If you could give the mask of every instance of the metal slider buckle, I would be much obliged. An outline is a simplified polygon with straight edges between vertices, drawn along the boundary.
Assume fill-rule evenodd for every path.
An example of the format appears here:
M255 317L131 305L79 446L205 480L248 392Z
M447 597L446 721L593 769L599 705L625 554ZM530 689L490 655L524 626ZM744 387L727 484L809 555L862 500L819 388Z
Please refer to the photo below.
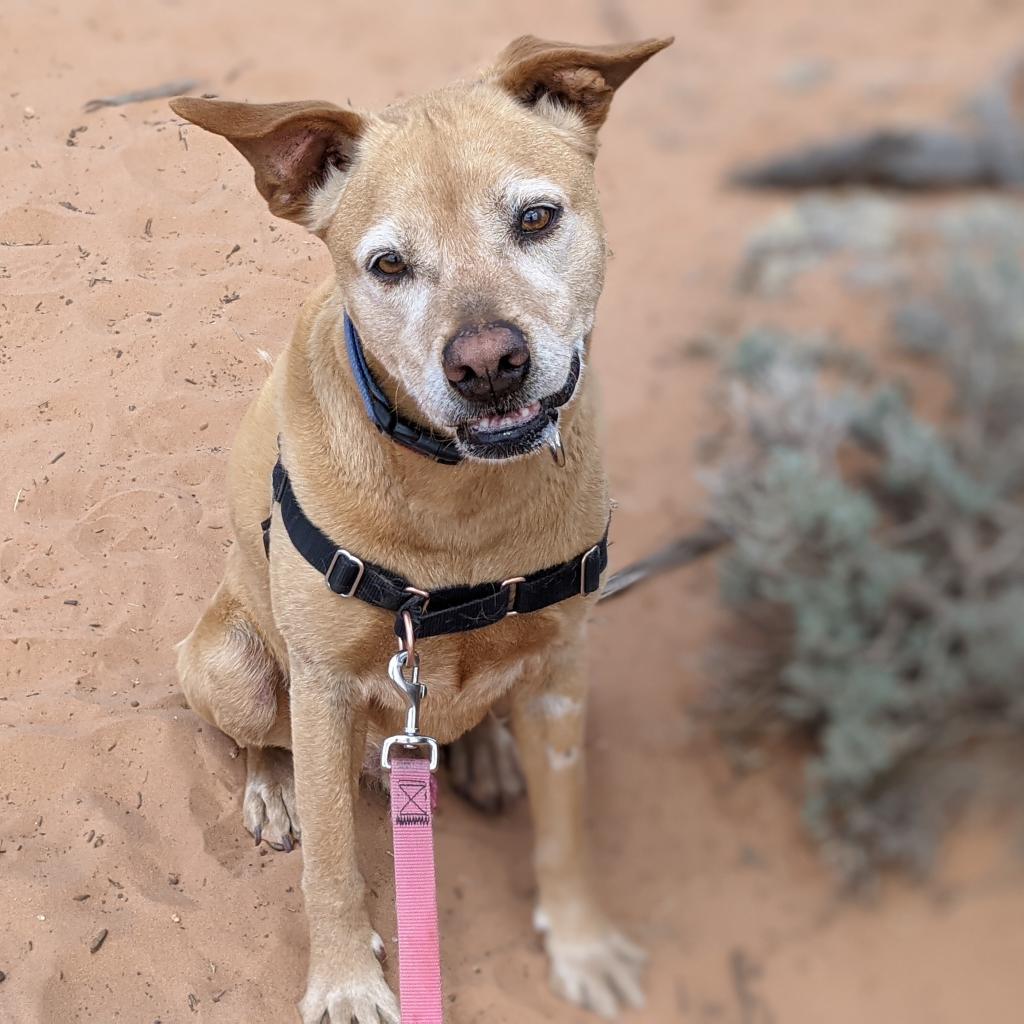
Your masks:
M328 589L344 598L348 598L353 596L363 577L365 570L365 565L360 559L344 549L338 547L324 575L325 583ZM335 592L331 584L332 573L340 557L346 558L357 567L357 574L351 586L346 593Z
M514 604L517 596L519 584L525 583L525 577L520 576L507 579L502 582L500 586L501 589L509 588L506 609L506 617L518 615L518 612L514 610Z
M426 614L430 600L430 594L423 590L410 586L405 586L404 592L417 596L423 599L422 605L419 610L419 614Z
M588 561L592 555L598 554L600 544L595 544L593 547L583 554L580 567L580 588L579 593L583 596L587 596L586 581L586 569Z

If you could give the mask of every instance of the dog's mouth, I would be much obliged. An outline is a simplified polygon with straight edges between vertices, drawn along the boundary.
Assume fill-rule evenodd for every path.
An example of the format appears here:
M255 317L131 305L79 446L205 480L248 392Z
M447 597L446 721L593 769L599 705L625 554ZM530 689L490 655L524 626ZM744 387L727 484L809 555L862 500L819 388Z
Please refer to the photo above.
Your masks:
M580 379L582 366L579 352L574 352L567 380L559 391L523 406L509 410L495 410L460 424L457 429L457 438L465 456L493 460L511 458L532 453L542 446L555 429L560 408L567 404L574 396Z

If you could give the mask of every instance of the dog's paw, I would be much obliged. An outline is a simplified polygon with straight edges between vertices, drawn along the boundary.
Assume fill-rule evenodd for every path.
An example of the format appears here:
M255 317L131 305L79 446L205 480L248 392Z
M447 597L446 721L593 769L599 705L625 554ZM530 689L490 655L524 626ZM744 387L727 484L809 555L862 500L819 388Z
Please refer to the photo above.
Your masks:
M590 938L563 938L555 931L544 929L545 946L551 966L551 984L556 994L609 1020L616 1018L622 1009L643 1009L644 1001L641 980L647 957L645 952L613 928L606 927Z
M447 747L447 760L451 784L455 791L476 808L487 813L498 813L524 795L525 787L514 739L506 726L493 715L488 715L481 723Z
M400 1016L398 1001L386 982L378 962L373 959L354 972L351 966L332 972L311 969L306 992L298 1007L303 1024L399 1024ZM375 934L374 953L384 945Z
M243 804L243 818L245 826L254 837L258 846L264 840L274 849L290 852L302 834L297 811L291 754L287 751L268 748L260 751L249 750L249 768Z

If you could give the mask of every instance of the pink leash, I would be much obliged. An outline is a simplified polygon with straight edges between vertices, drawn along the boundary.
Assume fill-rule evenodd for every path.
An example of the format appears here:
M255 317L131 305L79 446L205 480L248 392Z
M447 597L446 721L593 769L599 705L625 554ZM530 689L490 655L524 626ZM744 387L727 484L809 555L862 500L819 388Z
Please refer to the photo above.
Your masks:
M427 760L400 756L393 758L391 770L391 802L398 929L401 1019L403 1024L442 1024L443 1018L436 883L431 810L435 804L435 783Z
M419 703L426 693L426 687L419 683L419 657L404 650L392 658L388 671L392 682L409 704L405 732L386 740L382 750L382 766L390 771L390 793L399 948L401 1024L443 1024L443 1011L435 866L431 813L436 805L436 782L432 774L438 763L438 748L435 740L418 734ZM429 760L395 753L396 746L407 751L425 747L430 752ZM411 678L405 678L405 670L411 661Z

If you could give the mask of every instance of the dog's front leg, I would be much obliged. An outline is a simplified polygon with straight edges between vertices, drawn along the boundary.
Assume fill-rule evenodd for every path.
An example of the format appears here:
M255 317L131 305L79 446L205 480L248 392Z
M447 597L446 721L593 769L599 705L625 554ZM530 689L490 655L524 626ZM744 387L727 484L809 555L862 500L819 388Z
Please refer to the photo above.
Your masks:
M552 985L559 994L610 1019L616 1015L622 1003L638 1008L643 1005L640 977L646 955L612 926L599 905L589 873L584 824L584 741L586 682L580 656L549 666L542 690L527 690L513 700L513 725L526 778L535 830L535 862L539 891L536 919L551 963Z
M398 1003L385 980L376 954L382 951L381 941L371 927L365 904L365 889L357 858L354 816L365 733L365 710L347 701L343 681L324 668L291 661L292 736L297 800L301 816L305 816L302 839L304 893L310 932L310 957L307 990L299 1006L303 1024L320 1024L326 1013L332 1024L399 1024Z

